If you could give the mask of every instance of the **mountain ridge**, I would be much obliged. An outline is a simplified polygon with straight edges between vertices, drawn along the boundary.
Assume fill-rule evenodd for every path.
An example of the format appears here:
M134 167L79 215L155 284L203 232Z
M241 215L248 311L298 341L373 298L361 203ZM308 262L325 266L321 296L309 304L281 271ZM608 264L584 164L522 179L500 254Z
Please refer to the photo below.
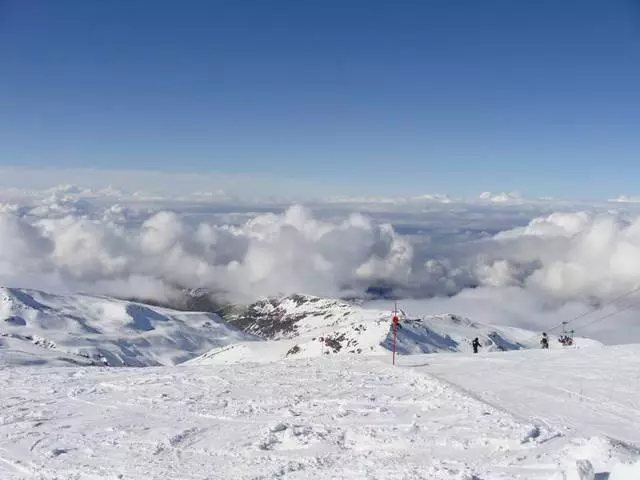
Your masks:
M247 361L268 361L288 358L346 354L383 355L393 350L391 311L368 308L357 303L302 294L261 298L247 305L222 305L213 299L208 300L220 313L178 310L103 296L86 294L58 295L31 289L0 287L0 363L30 364L49 363L97 366L149 366ZM538 333L512 327L482 324L450 312L419 317L403 317L398 329L396 348L399 355L434 353L471 352L472 338L479 337L482 352L539 348ZM185 292L197 298L191 306L204 304L205 291ZM577 346L594 345L599 343L580 338ZM551 338L551 346L556 349L559 345Z
M226 320L243 331L267 340L267 342L240 343L216 348L186 363L191 364L208 364L263 361L275 361L296 356L310 357L337 354L355 354L378 355L389 354L393 348L393 335L390 310L377 310L342 301L300 294L277 298L264 298L227 315ZM479 337L481 352L540 348L538 333L514 327L484 324L450 313L442 313L416 317L403 316L397 331L396 348L399 355L408 355L428 353L472 353L471 342L475 337ZM579 338L575 344L576 348L599 345L596 341ZM556 337L550 337L551 348L562 348Z
M91 365L125 366L142 366L175 365L213 348L240 341L252 341L256 338L239 330L225 322L217 314L204 312L183 312L104 296L83 294L59 295L31 289L0 287L0 335L4 338L10 338L14 348L22 341L45 347L73 360L89 359ZM31 353L35 353L30 346L25 346Z

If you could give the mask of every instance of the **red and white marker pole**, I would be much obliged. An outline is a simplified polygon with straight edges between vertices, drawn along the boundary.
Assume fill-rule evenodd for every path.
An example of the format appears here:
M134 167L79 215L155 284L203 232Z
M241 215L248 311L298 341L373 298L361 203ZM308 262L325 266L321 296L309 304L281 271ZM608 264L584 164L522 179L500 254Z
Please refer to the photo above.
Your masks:
M396 348L397 328L399 321L397 314L394 314L393 319L393 335L394 333L393 341L393 365L395 365Z

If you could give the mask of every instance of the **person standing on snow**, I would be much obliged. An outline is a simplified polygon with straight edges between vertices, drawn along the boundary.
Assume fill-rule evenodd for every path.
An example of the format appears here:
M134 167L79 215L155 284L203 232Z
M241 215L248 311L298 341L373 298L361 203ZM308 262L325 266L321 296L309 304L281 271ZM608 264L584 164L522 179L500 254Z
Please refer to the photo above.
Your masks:
M549 343L547 335L544 331L540 343L543 349L548 349L549 347Z
M472 345L474 353L478 353L478 348L480 347L480 343L478 337L477 337L473 339Z

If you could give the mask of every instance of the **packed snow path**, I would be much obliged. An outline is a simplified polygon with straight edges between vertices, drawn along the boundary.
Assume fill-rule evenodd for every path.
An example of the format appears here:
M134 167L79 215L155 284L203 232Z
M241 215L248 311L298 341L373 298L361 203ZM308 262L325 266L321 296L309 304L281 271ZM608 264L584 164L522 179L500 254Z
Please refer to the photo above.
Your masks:
M419 370L455 385L472 396L509 412L520 418L536 419L553 428L560 429L567 434L595 435L607 437L636 446L640 449L640 345L612 346L602 348L524 351L497 354L459 355L437 355L414 357L403 359L403 365L417 365Z
M617 447L604 437L591 438L569 435L565 424L547 416L556 409L551 403L529 404L531 412L523 410L510 414L513 397L491 396L493 407L426 373L431 369L440 376L451 361L453 380L467 386L482 370L469 369L465 379L454 377L463 375L464 363L479 368L489 359L454 354L423 356L435 364L413 368L391 367L388 358L326 357L269 363L213 366L126 368L78 367L7 367L0 370L0 479L120 479L124 480L181 479L444 479L448 480L561 479L564 471L578 460L592 460L597 472L606 472L621 458L633 455L629 448ZM520 385L523 401L530 395L515 372L535 372L536 364L520 364L522 352L495 354L496 366L504 359L504 371L511 375L477 378L472 381L486 386L512 383L514 392ZM637 400L616 398L616 412L623 415L620 405L633 405ZM598 371L614 383L613 372L604 368ZM566 396L567 404L579 405L579 398ZM557 385L558 371L544 383ZM615 423L622 427L630 410ZM594 414L582 420L593 423L598 417Z

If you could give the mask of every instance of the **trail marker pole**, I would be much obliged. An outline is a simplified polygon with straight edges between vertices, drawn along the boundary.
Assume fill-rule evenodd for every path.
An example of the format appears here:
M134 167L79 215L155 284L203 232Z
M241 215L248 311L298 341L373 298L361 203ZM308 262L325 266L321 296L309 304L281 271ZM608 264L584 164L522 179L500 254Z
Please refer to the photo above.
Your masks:
M393 330L394 334L393 343L393 365L395 365L396 347L397 330L397 326L399 321L397 315L393 317Z
M395 364L396 350L397 328L399 321L399 320L397 312L397 303L396 303L393 314L393 320L392 318L393 324L393 360L392 362L394 366Z

